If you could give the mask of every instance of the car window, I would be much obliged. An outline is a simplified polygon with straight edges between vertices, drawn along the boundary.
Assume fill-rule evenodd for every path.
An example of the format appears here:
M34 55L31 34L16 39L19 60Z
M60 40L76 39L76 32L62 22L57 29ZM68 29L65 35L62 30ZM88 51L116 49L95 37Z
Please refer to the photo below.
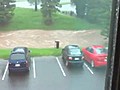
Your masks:
M70 49L70 51L69 51L71 55L80 55L81 53L80 49Z
M75 49L73 48L79 48L79 46L75 45L70 45L69 48L73 49L71 48Z
M107 54L107 50L104 48L97 48L96 51L97 54Z
M86 50L89 51L89 47L87 47Z
M17 49L13 51L16 52L20 52L24 53L26 52L22 49Z
M25 55L23 54L12 54L10 57L11 60L16 60L25 59Z
M89 52L94 53L94 51L92 47L91 49L90 47Z
M86 50L92 53L94 52L93 48L89 47L87 47Z

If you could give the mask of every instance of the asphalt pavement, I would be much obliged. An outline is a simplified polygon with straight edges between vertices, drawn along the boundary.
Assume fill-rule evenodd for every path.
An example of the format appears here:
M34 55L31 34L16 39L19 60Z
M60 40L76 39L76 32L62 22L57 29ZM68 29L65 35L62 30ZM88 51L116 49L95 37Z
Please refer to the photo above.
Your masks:
M78 66L74 66L74 65L69 68L66 67L61 58L62 57L47 56L43 56L41 57L32 57L31 59L30 72L28 73L17 73L9 75L8 69L7 66L7 60L0 60L0 80L1 90L104 90L105 80L105 72L106 68L104 67L94 69L90 67L91 66L87 63L84 64L83 68L81 68Z

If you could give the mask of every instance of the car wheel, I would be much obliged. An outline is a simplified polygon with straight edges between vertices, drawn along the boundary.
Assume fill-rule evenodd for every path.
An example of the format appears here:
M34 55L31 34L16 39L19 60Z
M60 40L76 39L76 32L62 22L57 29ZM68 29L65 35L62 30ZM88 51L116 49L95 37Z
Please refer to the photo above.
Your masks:
M95 61L91 60L91 67L94 68L95 67L94 62Z

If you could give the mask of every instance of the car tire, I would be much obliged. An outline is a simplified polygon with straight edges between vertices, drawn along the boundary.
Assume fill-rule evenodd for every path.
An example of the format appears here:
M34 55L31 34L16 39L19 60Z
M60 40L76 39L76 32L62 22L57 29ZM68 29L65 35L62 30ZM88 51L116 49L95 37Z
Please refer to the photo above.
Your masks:
M91 60L91 67L94 68L95 67L94 62L95 61Z

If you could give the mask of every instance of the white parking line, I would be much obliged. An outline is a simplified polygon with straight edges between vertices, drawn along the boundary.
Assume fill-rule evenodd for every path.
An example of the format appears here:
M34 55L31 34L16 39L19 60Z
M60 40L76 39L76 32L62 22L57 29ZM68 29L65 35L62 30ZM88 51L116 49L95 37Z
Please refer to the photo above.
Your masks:
M8 68L8 64L10 63L7 63L4 73L2 77L2 81L3 80L5 79L5 75L6 75Z
M92 70L88 67L88 65L84 63L85 67L89 70L91 74L94 74Z
M66 75L59 61L58 57L56 57L56 59L61 71L62 71L63 76L67 76Z
M33 64L33 73L35 79L36 77L36 71L35 66L35 62L34 58L32 58Z

